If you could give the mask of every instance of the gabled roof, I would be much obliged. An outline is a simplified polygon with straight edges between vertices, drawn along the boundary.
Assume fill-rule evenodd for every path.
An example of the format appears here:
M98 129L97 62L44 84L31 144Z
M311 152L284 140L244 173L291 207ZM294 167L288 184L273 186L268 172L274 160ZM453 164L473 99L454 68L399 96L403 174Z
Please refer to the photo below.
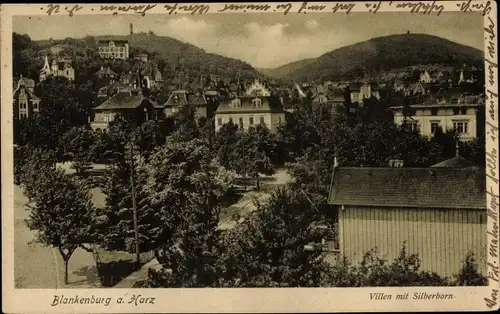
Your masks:
M155 102L149 99L137 94L132 94L129 92L119 92L94 109L130 109L137 108L142 105L144 101L148 102L151 106L156 108L159 107Z
M385 207L451 208L479 208L486 209L485 186L485 172L475 168L451 168L447 167L423 168L385 168L341 167L334 170L332 185L329 198L329 204L338 205Z
M40 101L40 98L39 98L32 92L30 88L29 89L26 85L20 84L19 84L17 88L15 90L13 94L13 98L15 99L22 88L23 89L24 89L28 97L28 99L30 99L33 101Z

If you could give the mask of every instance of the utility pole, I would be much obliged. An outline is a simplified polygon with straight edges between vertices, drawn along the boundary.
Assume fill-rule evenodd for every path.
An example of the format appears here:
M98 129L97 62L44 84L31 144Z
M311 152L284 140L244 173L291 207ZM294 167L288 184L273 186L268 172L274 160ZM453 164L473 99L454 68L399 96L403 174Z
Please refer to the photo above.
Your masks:
M131 173L130 177L131 181L132 205L133 213L133 218L135 238L135 247L136 259L137 267L140 267L140 262L139 237L138 228L137 213L136 198L136 194L134 176L134 142L132 139L131 144Z

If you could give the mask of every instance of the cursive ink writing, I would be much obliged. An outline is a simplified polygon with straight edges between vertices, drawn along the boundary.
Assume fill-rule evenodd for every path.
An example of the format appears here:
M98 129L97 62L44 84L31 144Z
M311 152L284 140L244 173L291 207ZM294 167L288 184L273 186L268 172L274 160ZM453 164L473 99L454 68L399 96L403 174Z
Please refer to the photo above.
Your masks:
M416 2L397 2L396 4L396 8L409 9L411 13L418 13L430 15L434 12L436 12L437 16L440 16L441 14L444 10L444 6L442 5L437 5L435 0L431 3L427 2L418 2L414 1ZM388 4L392 6L393 2L394 1L390 1Z
M346 15L347 13L348 15L355 6L355 4L353 3L337 3L332 9L333 13L335 13L339 11L345 11Z
M210 9L209 5L198 4L180 5L176 3L172 5L165 5L164 7L169 13L170 14L177 14L178 11L186 12L191 14L192 15L196 14L196 13L200 14L204 14L208 13Z
M217 11L220 12L225 12L227 11L232 12L236 12L240 11L244 12L251 11L268 11L271 7L270 5L266 4L255 4L257 5L249 4L250 5L244 4L225 4L223 9Z
M298 11L297 13L299 14L302 13L306 14L308 11L319 12L317 11L322 11L327 7L324 5L308 5L308 2L302 2L301 6Z
M284 10L284 15L287 15L291 9L292 8L292 4L291 3L287 3L285 4L279 4L276 6L276 10Z
M460 7L460 11L464 12L468 12L477 11L481 10L482 15L484 16L490 13L491 11L491 5L490 1L487 1L486 4L482 3L472 3L472 0L467 0L469 1L458 3L457 2L457 6Z
M59 13L60 5L49 4L48 6L47 4L47 15L50 16L53 14L51 13L57 13L55 14Z
M72 7L65 7L65 9L69 14L70 18L71 17L73 16L75 11L78 11L82 9L83 7L84 6L75 5Z
M382 0L377 3L367 3L365 4L366 8L370 9L369 10L369 12L376 13L379 9L381 5Z
M490 297L484 298L485 302L486 302L486 306L491 309L493 309L497 304L498 293L498 289L493 289L492 288Z
M135 13L141 14L141 16L145 16L146 12L156 7L156 3L151 5L131 5L125 6L105 5L101 5L100 11L112 11L113 15L117 15L119 10L120 11L127 12L129 11L133 11Z

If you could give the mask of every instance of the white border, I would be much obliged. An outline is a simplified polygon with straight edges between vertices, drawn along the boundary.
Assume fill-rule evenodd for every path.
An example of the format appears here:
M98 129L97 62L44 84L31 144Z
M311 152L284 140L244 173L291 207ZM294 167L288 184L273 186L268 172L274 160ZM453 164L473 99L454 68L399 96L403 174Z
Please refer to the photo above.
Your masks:
M490 282L489 287L391 288L292 288L268 289L79 289L14 289L13 223L13 196L12 105L12 50L12 15L27 15L34 16L47 15L47 4L10 4L1 6L1 82L2 177L2 246L3 250L2 267L3 283L2 296L3 311L9 313L87 313L92 312L107 313L128 312L173 313L208 312L295 312L408 311L481 310L495 310L486 307L485 298L490 297L493 290L499 288L499 282ZM487 129L495 138L487 137L487 151L492 152L495 148L497 157L493 163L494 179L487 178L487 190L498 191L498 145L498 98L493 101L494 116L490 116L488 112L490 101L486 101ZM370 301L369 294L375 292L398 293L410 292L451 293L455 295L454 300L410 300ZM112 304L107 307L100 305L62 305L50 307L54 295L61 295L87 297L94 296L114 298ZM356 2L349 14L357 12L366 12L379 6L377 11L409 12L411 7L397 8L398 2L381 2ZM116 304L116 300L121 297L128 299L132 294L155 297L155 304ZM444 11L458 11L468 1L433 1L425 4L443 6ZM495 1L472 1L470 5L488 5L491 9L485 17L485 27L490 19L496 23L497 6ZM100 12L100 5L86 4L74 15L95 14L109 15L111 12ZM498 67L492 67L494 81L489 83L488 66L486 65L486 88L498 94ZM494 50L493 57L488 56L488 39L485 31L485 48L486 58L497 64L498 49L495 26ZM147 14L168 14L162 3L149 10ZM209 3L209 14L216 13L225 6L220 3ZM325 5L327 9L322 12L332 12L331 8L339 3L329 2L319 3L309 2L308 5ZM293 2L288 14L295 14L301 6L301 2ZM61 4L59 12L52 15L68 15L64 7L70 8L74 5ZM488 208L498 214L498 209L491 208L492 197L487 195ZM493 231L495 220L488 218L488 230ZM488 256L488 262L500 265L499 260ZM488 244L493 243L494 235L488 235ZM280 3L268 3L273 9ZM120 15L137 13L119 11ZM177 10L177 14L191 14L180 10ZM341 10L335 14L347 14ZM245 13L260 13L249 10ZM476 6L475 11L482 10ZM495 233L498 239L498 228Z

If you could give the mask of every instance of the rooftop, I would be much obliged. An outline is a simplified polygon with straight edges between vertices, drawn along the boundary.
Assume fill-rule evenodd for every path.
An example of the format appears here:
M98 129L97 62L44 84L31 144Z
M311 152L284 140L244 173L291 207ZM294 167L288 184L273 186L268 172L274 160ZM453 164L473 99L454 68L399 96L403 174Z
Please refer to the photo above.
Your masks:
M359 167L341 167L334 170L332 185L329 198L329 204L336 205L391 207L442 208L458 208L481 209L486 208L485 179L484 171L474 168L437 167L433 168L381 168Z
M133 94L127 91L123 91L116 94L94 109L129 109L138 108L145 100L149 102L152 107L159 107L155 102L138 94Z

